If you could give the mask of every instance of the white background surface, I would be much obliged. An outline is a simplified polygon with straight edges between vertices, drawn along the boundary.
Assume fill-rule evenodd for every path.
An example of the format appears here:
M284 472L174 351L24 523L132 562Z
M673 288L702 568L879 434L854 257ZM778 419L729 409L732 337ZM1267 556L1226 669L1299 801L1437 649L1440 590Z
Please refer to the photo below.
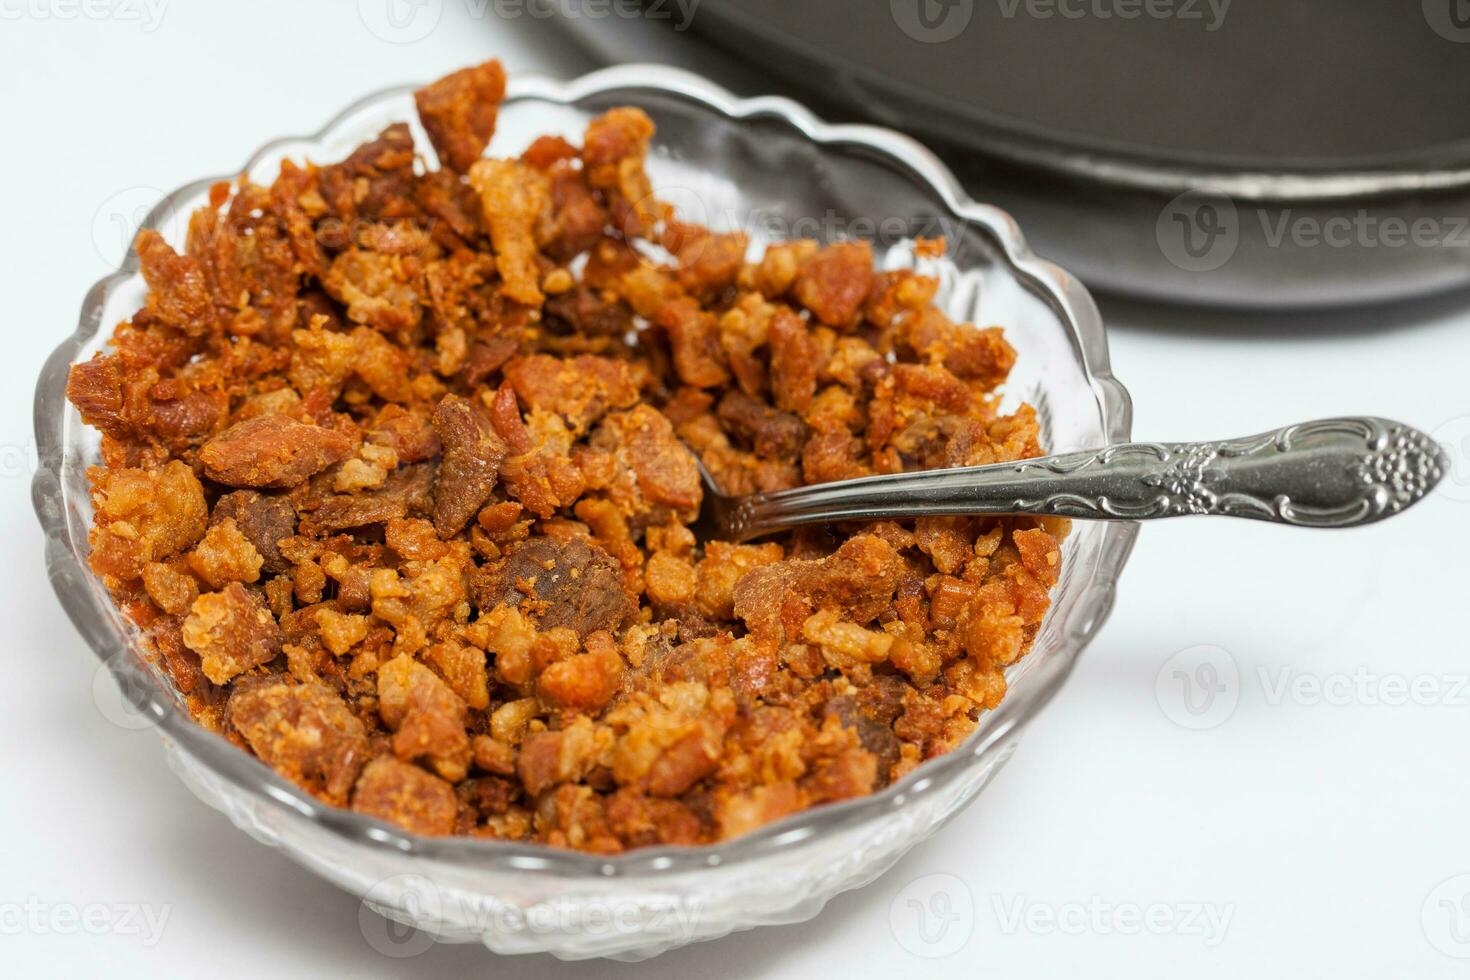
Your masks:
M1311 317L1201 315L1107 303L1116 373L1133 392L1139 438L1228 437L1338 412L1385 414L1456 439L1457 481L1405 518L1351 534L1311 533L1226 521L1181 521L1145 528L1110 622L1064 691L1032 728L1010 766L974 806L873 885L837 899L814 921L696 945L638 966L495 957L476 947L439 947L404 963L383 958L362 939L356 901L238 833L169 774L154 735L109 722L116 695L105 677L94 699L95 661L57 607L42 571L40 539L29 504L31 390L43 356L70 330L84 289L118 258L126 222L161 189L232 168L269 137L313 130L356 96L391 83L425 80L495 54L513 69L575 75L591 66L543 21L477 18L474 0L443 0L435 29L413 43L387 43L365 27L357 2L166 2L160 22L125 18L143 6L121 0L0 0L0 151L4 353L0 357L0 532L12 548L0 571L6 641L0 648L0 961L7 976L387 976L622 977L889 977L916 970L935 977L1186 976L1464 977L1470 900L1470 875L1470 705L1466 543L1469 539L1470 319L1465 298ZM1238 678L1210 714L1183 713L1174 667L1195 670L1197 645L1223 647ZM130 906L167 916L154 943L120 920ZM73 912L118 924L97 934L61 934ZM1417 684L1425 704L1393 703L1394 684ZM1282 677L1309 686L1277 697ZM1312 683L1325 682L1333 697L1311 697ZM1195 731L1170 718L1217 723ZM926 934L910 898L929 913Z

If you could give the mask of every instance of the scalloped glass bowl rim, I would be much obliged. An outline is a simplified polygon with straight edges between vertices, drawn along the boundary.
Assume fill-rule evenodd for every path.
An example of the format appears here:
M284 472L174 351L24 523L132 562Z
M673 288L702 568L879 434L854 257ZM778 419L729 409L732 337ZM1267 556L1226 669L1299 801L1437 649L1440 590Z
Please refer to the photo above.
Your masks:
M1088 583L1084 586L1062 647L1048 655L1052 662L1024 697L1008 696L964 744L871 796L809 809L732 840L704 846L644 848L613 856L592 855L534 844L461 837L428 838L410 834L384 822L320 802L216 734L198 725L154 684L107 623L108 615L95 591L65 589L65 577L92 578L69 544L62 500L66 369L103 327L100 319L108 296L137 272L137 257L130 248L120 269L91 286L84 301L76 331L50 354L37 387L35 424L40 465L33 486L34 504L46 534L47 563L59 600L96 654L106 663L129 699L187 754L246 792L258 794L355 843L438 861L576 878L674 874L767 856L826 831L874 820L958 776L993 747L1004 745L1052 698L1112 607L1116 582L1137 535L1136 523L1110 524ZM693 73L660 65L625 65L598 71L567 82L528 73L511 76L506 100L532 99L567 105L616 91L649 91L686 100L733 120L781 119L817 145L832 148L859 146L878 153L885 166L919 177L945 204L955 219L982 228L997 245L1017 278L1048 299L1071 330L1111 443L1129 440L1132 402L1111 373L1104 327L1094 301L1073 275L1031 254L1014 220L1000 209L972 201L937 157L913 139L880 126L827 124L793 100L774 96L741 99ZM325 141L339 126L378 102L403 96L416 86L402 85L381 90L354 102L314 135L277 139L260 148L240 172L252 172L258 163L292 143ZM179 203L227 176L191 182L165 197L148 215L141 227L158 228ZM105 646L91 639L95 631L112 639Z

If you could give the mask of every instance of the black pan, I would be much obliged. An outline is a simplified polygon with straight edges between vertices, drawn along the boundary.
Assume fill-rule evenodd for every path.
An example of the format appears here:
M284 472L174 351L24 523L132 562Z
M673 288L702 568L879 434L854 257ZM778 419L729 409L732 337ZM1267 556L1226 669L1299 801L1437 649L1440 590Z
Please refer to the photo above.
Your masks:
M647 0L642 18L592 17L573 0L562 0L563 23L608 60L651 59L686 64L746 92L788 90L827 115L875 121L911 132L941 151L977 196L1014 212L1036 247L1101 289L1180 301L1233 306L1318 306L1400 298L1470 284L1470 0L812 0Z

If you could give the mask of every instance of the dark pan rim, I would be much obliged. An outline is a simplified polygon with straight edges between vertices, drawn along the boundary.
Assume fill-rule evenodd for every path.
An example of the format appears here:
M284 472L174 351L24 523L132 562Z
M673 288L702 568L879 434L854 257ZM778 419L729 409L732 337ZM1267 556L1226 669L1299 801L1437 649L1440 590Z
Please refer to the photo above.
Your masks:
M914 107L949 117L944 120L905 127L961 151L979 151L1075 180L1170 195L1203 188L1244 200L1303 202L1454 192L1470 188L1470 138L1396 154L1363 158L1349 165L1341 161L1294 160L1278 164L1246 159L1235 161L1093 138L1058 136L1056 130L956 101L891 78L872 68L841 58L766 25L732 18L717 8L706 8L700 15L719 29L699 31L713 46L728 53L734 46L748 51L747 41L769 46L819 72L854 79L867 91L898 96ZM957 126L973 127L977 134L961 141L954 138ZM584 29L576 18L563 18L572 31ZM781 73L779 57L762 66ZM880 117L874 121L891 126L896 120ZM833 86L820 90L832 98Z

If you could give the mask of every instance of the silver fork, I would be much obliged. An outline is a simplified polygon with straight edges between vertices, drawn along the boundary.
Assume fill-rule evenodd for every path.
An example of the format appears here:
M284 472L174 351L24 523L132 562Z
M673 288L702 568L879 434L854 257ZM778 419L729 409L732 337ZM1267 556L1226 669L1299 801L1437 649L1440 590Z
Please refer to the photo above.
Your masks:
M1409 426L1375 417L1347 417L1305 422L1251 437L1198 443L1133 443L993 465L912 472L840 481L741 497L724 496L701 463L705 496L696 532L704 539L746 541L802 524L940 515L1028 514L1115 521L1136 521L1190 515L1222 515L1309 527L1340 528L1368 524L1402 511L1430 493L1449 466L1444 450L1425 434Z

